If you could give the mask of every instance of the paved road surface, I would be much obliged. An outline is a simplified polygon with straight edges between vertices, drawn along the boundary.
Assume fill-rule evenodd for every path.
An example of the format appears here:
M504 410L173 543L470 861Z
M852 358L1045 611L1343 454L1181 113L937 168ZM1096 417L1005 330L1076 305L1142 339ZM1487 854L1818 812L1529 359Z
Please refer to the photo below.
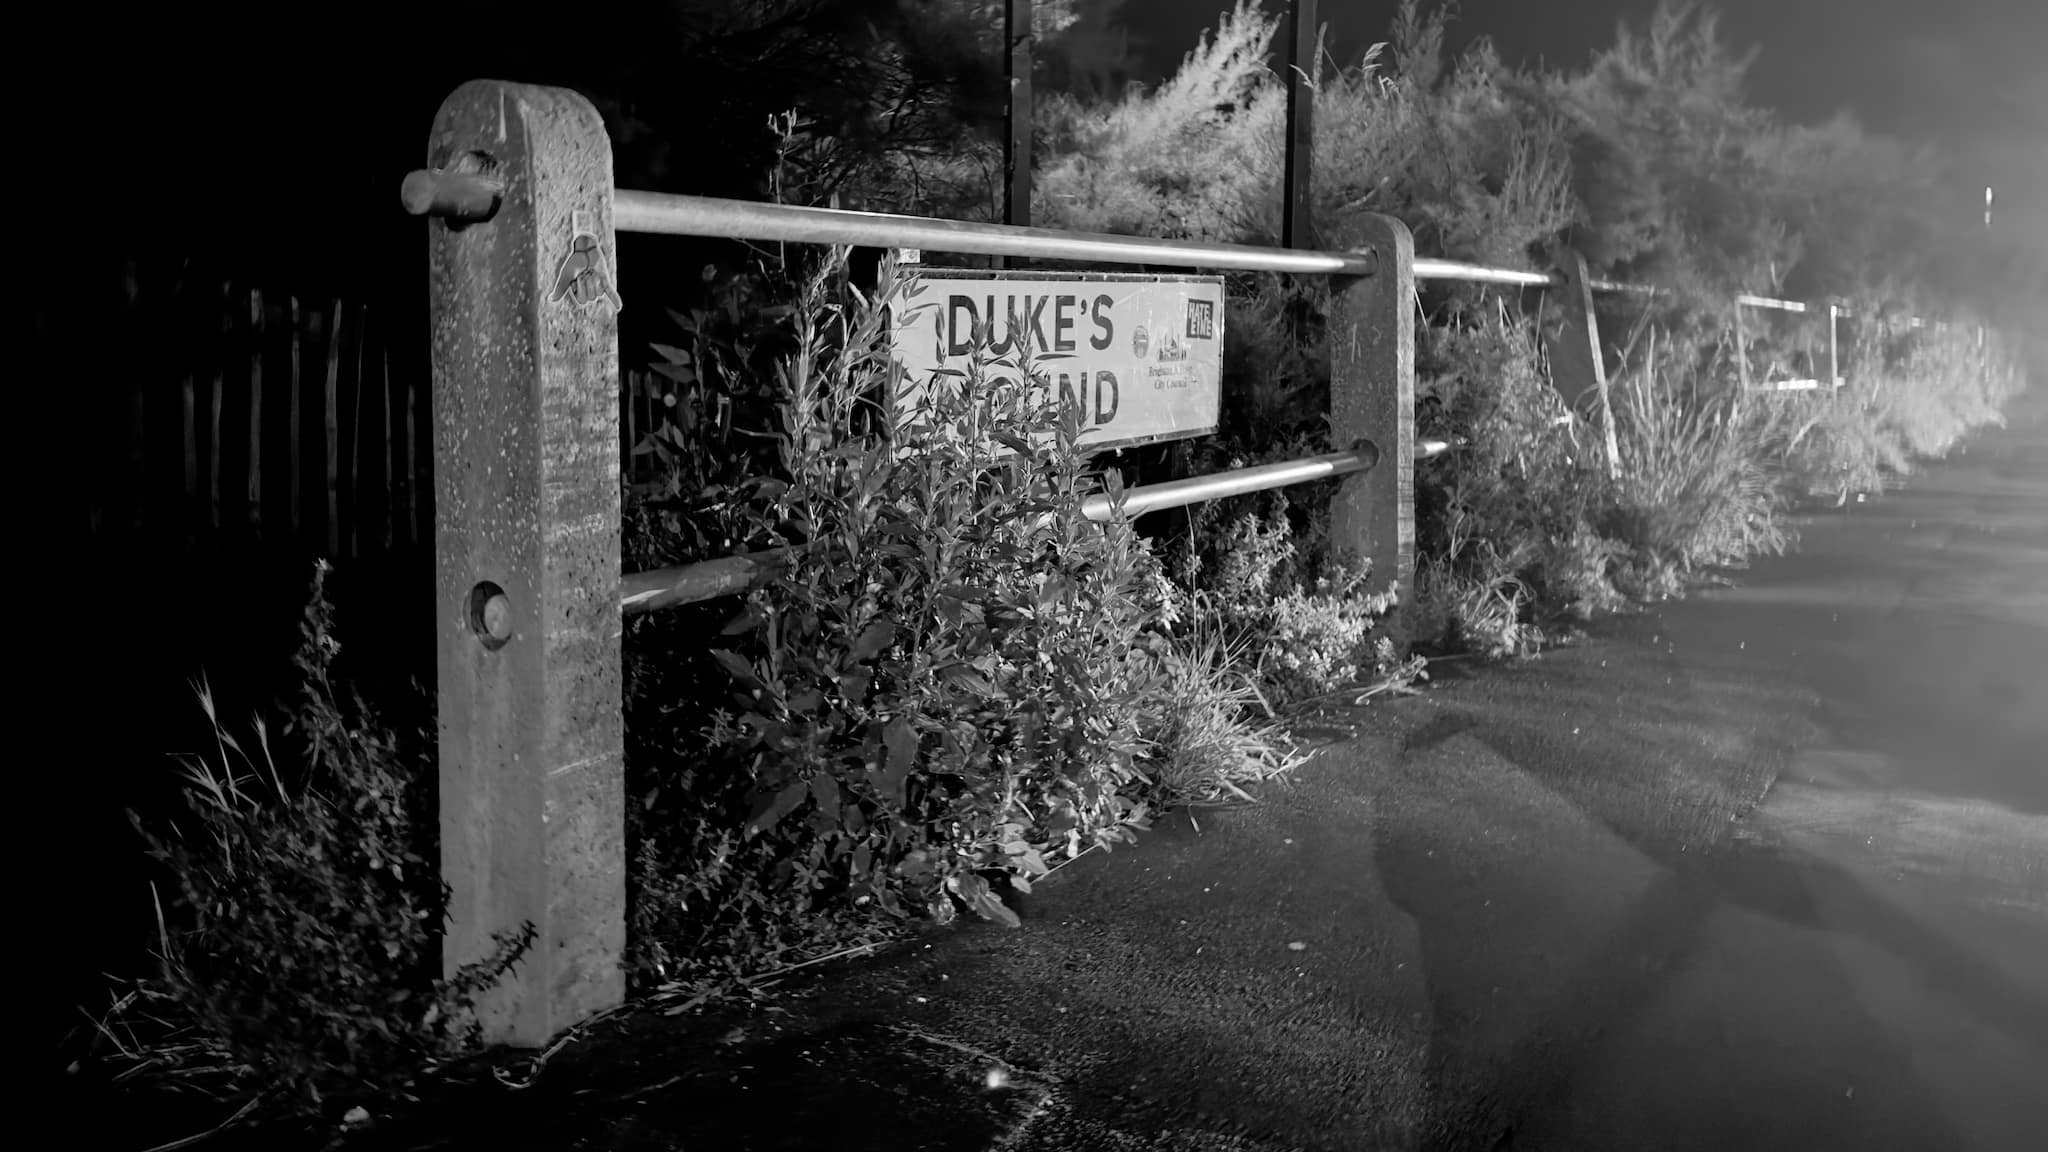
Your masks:
M1462 765L1404 763L1402 778L1417 788L1417 769L1452 776L1493 755L1497 764L1437 827L1386 828L1386 872L1419 881L1404 905L1422 926L1436 1015L1434 1143L1445 1146L1578 1149L2025 1149L2048 1142L2048 422L2038 395L2003 429L1886 500L1818 518L1798 555L1762 565L1737 587L1667 608L1595 642L1661 650L1670 686L1650 685L1648 706L1719 695L1728 701L1682 739L1754 748L1776 777L1760 808L1737 817L1728 843L1687 861L1703 846L1683 830L1644 835L1596 818L1613 800L1571 804L1567 787L1545 798L1566 814L1539 825L1568 847L1511 844L1474 862L1477 879L1415 868L1415 845L1458 838L1456 819L1503 810L1501 783L1517 773L1555 778L1562 768L1481 745L1452 754ZM1543 867L1539 853L1577 853L1584 882L1546 893L1515 891L1517 869L1556 881L1573 870ZM1543 702L1544 686L1516 678L1494 700ZM1576 958L1571 935L1584 923L1586 958ZM1476 731L1500 730L1498 717L1475 720Z

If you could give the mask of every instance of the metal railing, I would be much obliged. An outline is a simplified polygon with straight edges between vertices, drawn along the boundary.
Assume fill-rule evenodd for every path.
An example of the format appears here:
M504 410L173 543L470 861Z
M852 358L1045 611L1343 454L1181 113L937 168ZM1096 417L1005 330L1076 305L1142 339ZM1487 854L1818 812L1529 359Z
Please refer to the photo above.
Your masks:
M614 193L615 228L621 232L940 251L974 255L1082 262L1137 264L1310 275L1369 276L1375 265L1371 252L1327 252L1194 241L1161 240L877 213L621 189ZM471 174L422 171L409 176L402 196L410 211L470 220L487 219L503 189L499 182ZM1415 280L1450 280L1541 288L1566 286L1560 273L1503 268L1425 257L1412 260ZM1740 317L1743 307L1803 314L1829 307L1832 386L1841 387L1835 321L1857 314L1841 303L1817 304L1744 293L1736 295L1737 338L1745 347ZM1588 278L1589 290L1613 294L1655 295L1657 286ZM1773 381L1757 386L1770 391L1819 388L1819 379ZM1946 324L1909 317L1910 327L1944 329ZM1745 387L1751 387L1745 359L1740 368Z
M433 370L435 568L442 874L452 896L442 950L448 971L491 956L503 934L534 928L540 943L476 1008L487 1041L534 1045L622 1000L625 928L623 616L742 592L787 563L794 550L725 557L682 568L623 574L620 548L617 231L643 232L1083 261L1330 275L1331 454L1125 490L1127 516L1312 480L1341 479L1329 522L1332 542L1359 552L1376 576L1410 588L1414 569L1413 463L1445 448L1414 438L1415 281L1432 278L1563 289L1552 382L1607 400L1591 291L1652 292L1648 287L1592 281L1576 256L1552 274L1414 258L1408 229L1388 216L1360 217L1361 251L1324 252L1132 238L616 190L604 122L585 98L563 89L475 80L444 99L430 135L429 167L406 177L401 200L410 212L428 218L429 322ZM1099 494L1081 508L1091 520L1115 515L1114 501Z
M1074 232L837 209L781 205L620 189L614 192L614 227L622 232L933 251L1018 258L1371 278L1381 270L1378 254L1371 250L1324 252ZM1368 471L1382 458L1380 448L1367 440L1340 452L1128 489L1122 495L1123 514L1133 518L1164 509ZM726 557L677 567L630 574L623 578L621 610L633 614L740 593L779 570L790 559L790 549L761 555ZM1552 275L1439 260L1412 260L1413 277L1542 286L1557 282ZM433 189L438 173L422 172L409 177L407 207L477 200L471 180L444 194ZM1090 520L1105 521L1115 515L1115 503L1104 493L1086 499L1082 511ZM1448 449L1442 440L1414 444L1411 459L1433 456Z
M619 232L929 251L1000 257L1348 277L1374 276L1379 260L1371 250L1331 252L1076 232L839 209L774 204L618 188L613 195L614 228ZM1130 489L1125 494L1125 514L1134 517L1158 510L1364 471L1379 461L1378 447L1366 444L1363 449ZM736 594L779 569L785 554L729 557L628 575L621 606L630 614ZM401 198L410 212L470 222L490 219L504 190L501 182L472 174L423 169L408 176ZM1411 267L1415 280L1449 280L1540 288L1565 286L1562 273L1502 268L1434 258L1414 258ZM1805 313L1817 305L1741 293L1737 306ZM1588 278L1590 291L1654 296L1656 286ZM1109 497L1097 494L1083 509L1088 518L1102 520L1111 516ZM1814 389L1820 380L1775 381L1762 387L1778 390ZM1836 353L1833 321L1850 310L1830 303L1831 364ZM1437 442L1415 448L1418 459L1440 454L1448 445Z

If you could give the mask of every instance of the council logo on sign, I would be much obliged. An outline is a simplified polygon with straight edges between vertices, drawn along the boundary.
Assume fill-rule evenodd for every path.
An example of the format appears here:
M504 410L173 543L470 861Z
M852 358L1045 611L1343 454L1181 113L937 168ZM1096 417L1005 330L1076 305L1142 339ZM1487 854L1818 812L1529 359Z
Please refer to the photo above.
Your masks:
M1215 338L1215 321L1214 302L1206 299L1190 299L1187 303L1186 338L1208 340Z

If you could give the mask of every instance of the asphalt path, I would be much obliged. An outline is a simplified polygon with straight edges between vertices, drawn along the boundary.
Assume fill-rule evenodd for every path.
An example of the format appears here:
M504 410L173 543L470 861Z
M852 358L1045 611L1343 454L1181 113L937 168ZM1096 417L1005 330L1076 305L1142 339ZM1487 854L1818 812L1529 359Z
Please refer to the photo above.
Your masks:
M2048 1136L2048 595L2048 404L2027 396L2010 422L1885 498L1812 518L1798 554L1760 564L1735 584L1606 629L1572 658L1482 687L1406 749L1387 797L1416 815L1381 821L1382 871L1421 931L1433 1014L1429 1146L1534 1149L2032 1149ZM1649 709L1669 714L1646 732L1643 771L1674 801L1661 826L1630 816L1612 754L1572 760L1544 705L1570 706L1587 658L1631 667L1608 719L1572 715L1574 733L1603 724L1602 746ZM1726 837L1684 823L1685 796L1762 778L1769 783L1760 806L1732 810ZM1475 846L1471 823L1508 830Z

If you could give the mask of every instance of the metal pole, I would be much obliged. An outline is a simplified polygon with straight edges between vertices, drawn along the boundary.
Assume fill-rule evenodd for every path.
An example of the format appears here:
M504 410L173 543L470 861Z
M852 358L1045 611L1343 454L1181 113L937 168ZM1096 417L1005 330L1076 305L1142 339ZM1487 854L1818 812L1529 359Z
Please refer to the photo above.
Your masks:
M1497 268L1434 258L1421 258L1413 261L1413 273L1416 280L1442 279L1532 287L1556 286L1562 282L1554 275L1520 270ZM1592 285L1597 288L1650 293L1655 289L1615 285L1598 282Z
M1291 0L1291 36L1288 61L1282 244L1292 250L1312 247L1312 202L1314 94L1311 78L1316 65L1317 29L1316 0Z
M1618 441L1613 424L1608 381L1586 264L1579 252L1564 249L1554 279L1561 282L1555 293L1560 318L1554 325L1546 324L1544 329L1553 385L1575 415L1593 408L1603 436L1607 468L1611 477L1619 478Z
M1734 309L1734 331L1738 364L1738 377L1740 386L1746 391L1752 387L1748 358L1746 328L1744 317L1744 305L1739 297Z
M1832 303L1827 308L1827 382L1830 387L1841 387L1841 346L1835 337L1837 330L1836 318L1841 315L1841 310Z
M1006 117L1004 223L1011 226L1028 226L1031 218L1033 121L1034 109L1032 86L1032 0L1005 0L1005 63L1009 100Z
M615 194L615 228L622 232L897 248L1061 260L1352 276L1373 274L1373 259L1368 251L1333 252L1147 238L974 223L943 219L619 189ZM408 211L466 224L487 220L495 209L498 185L494 180L437 169L423 169L407 175L403 199ZM1557 275L1423 257L1412 262L1415 280L1443 279L1532 287L1560 285ZM1650 295L1656 287L1590 279L1593 291ZM1805 311L1803 303L1742 297L1750 305Z
M1124 492L1124 515L1132 520L1146 513L1332 477L1346 476L1371 469L1379 461L1380 450L1368 440L1354 449L1273 464L1238 469L1133 489ZM1085 518L1101 521L1111 518L1115 504L1106 493L1088 497L1081 506Z
M1985 200L1984 223L1988 249L1988 242L1992 219L1993 191L1992 186L1986 186L1985 191ZM1985 332L1981 322L1977 328L1977 343L1980 354L1984 348Z
M1297 251L1275 248L1012 227L914 216L782 205L621 189L614 195L617 231L926 250L1075 261L1316 274L1371 275L1374 265L1370 253Z
M584 97L561 89L478 81L465 84L444 101L432 131L429 165L453 180L407 180L406 203L428 207L433 418L441 865L452 896L442 955L448 974L493 954L499 934L534 930L531 947L477 1008L486 1041L531 1048L624 999L625 885L621 667L618 322L610 145L600 116Z

